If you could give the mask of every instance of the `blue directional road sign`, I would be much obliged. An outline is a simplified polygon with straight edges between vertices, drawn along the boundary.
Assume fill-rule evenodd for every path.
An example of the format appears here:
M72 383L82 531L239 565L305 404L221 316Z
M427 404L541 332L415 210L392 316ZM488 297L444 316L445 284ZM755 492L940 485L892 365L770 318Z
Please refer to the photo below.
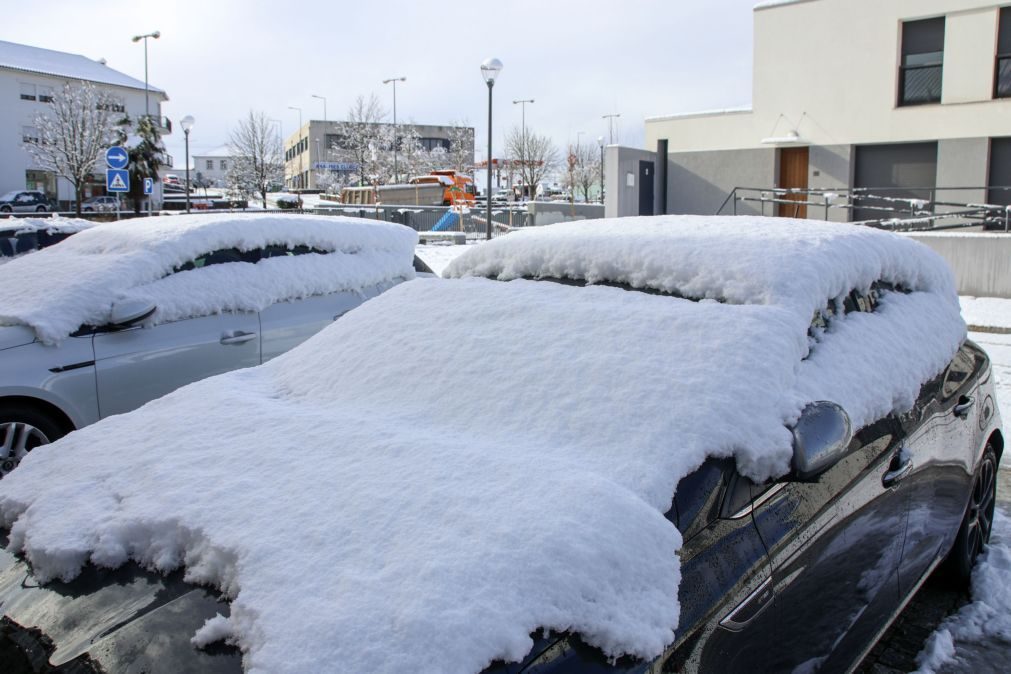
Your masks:
M153 193L154 182L153 178L148 177L144 178L143 191L144 195L149 195Z
M114 146L107 149L106 154L106 162L110 169L123 169L127 166L129 159L127 152L124 148L118 146Z
M114 169L107 169L107 192L129 192L129 174L128 170Z

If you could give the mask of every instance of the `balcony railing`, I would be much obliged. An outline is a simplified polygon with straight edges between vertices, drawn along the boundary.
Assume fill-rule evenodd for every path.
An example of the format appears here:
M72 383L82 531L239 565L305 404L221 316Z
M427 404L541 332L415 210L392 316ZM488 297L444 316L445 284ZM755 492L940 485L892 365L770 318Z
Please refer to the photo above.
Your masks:
M932 64L930 65L902 66L900 70L900 94L899 105L904 106L941 102L943 64Z

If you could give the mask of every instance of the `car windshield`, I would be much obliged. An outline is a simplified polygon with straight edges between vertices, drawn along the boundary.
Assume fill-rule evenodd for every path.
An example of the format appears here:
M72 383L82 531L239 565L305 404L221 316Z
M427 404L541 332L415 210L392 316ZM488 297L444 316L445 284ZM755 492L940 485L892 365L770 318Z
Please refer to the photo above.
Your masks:
M17 191L11 191L0 196L0 201L12 201L20 193Z

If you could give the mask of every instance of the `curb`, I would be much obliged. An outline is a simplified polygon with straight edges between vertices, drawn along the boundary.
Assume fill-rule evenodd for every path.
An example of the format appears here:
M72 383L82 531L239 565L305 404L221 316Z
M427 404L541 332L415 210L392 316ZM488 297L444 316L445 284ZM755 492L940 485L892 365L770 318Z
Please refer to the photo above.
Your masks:
M1011 334L1011 327L1003 327L981 326L968 324L967 327L968 331L972 332L976 332L996 334Z

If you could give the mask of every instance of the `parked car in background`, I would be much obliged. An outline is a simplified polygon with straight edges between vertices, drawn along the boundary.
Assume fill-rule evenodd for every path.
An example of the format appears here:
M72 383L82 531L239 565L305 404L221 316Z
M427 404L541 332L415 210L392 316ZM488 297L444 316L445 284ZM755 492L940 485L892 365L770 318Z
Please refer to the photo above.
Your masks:
M82 202L82 211L87 212L115 212L119 207L119 201L118 197L109 195L99 196L90 198Z
M271 217L229 214L147 219L97 225L62 242L0 266L0 438L0 476L11 471L28 451L105 417L126 412L194 380L230 370L260 364L297 345L351 309L397 283L414 278L415 232L398 225L338 217Z
M912 239L853 225L778 219L665 217L571 223L523 230L471 248L448 267L445 280L400 284L265 366L205 379L128 414L110 418L37 450L0 484L0 517L12 530L0 558L0 604L10 639L55 666L108 671L271 671L588 673L848 671L939 564L963 583L989 535L1003 438L989 359L966 335L951 274L940 257ZM183 582L185 578L221 589L229 600Z
M47 212L53 210L51 203L44 193L39 191L27 190L20 191L12 191L0 196L0 213L4 213Z

